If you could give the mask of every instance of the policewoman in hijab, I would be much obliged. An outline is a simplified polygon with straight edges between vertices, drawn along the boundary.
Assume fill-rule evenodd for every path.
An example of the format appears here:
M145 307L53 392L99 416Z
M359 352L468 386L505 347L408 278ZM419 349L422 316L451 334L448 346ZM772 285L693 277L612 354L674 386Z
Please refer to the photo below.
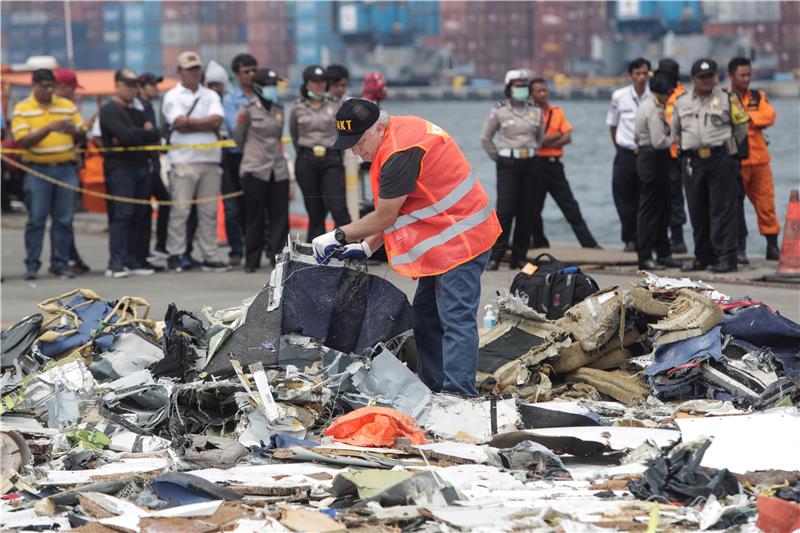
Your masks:
M529 75L527 69L509 70L505 77L505 89L506 99L497 103L492 109L484 127L481 143L490 158L496 162L497 174L497 198L496 209L502 230L492 251L487 270L497 270L508 245L511 228L514 223L514 230L510 268L515 269L524 265L531 237L533 219L529 213L539 193L534 173L535 157L543 139L543 127L540 109L530 100ZM498 146L492 138L499 133Z
M284 124L284 107L278 100L277 82L282 80L273 69L261 68L253 75L252 82L255 97L242 105L239 111L233 133L234 140L243 153L240 173L245 205L245 272L252 273L259 268L260 259L265 246L265 212L269 219L270 235L271 265L275 265L275 251L281 251L285 245L289 229L288 218L289 190L290 185L288 165L283 152L281 141Z
M325 218L330 211L337 227L348 224L351 220L346 206L345 187L345 175L342 152L332 148L337 138L335 116L339 106L337 102L327 96L328 82L325 71L320 65L312 65L303 70L303 82L300 88L300 98L295 101L289 119L290 134L296 151L295 174L302 193L309 220L307 238L309 242L325 232Z

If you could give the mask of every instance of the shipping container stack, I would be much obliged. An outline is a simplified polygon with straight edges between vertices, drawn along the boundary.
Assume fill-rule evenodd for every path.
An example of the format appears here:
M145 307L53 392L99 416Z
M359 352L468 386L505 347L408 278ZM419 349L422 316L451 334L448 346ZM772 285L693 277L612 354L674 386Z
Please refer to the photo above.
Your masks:
M606 4L601 2L590 2L570 1L568 2L543 2L534 4L533 21L533 66L536 74L551 78L558 74L569 74L579 70L578 65L589 61L591 56L592 41L594 37L604 37L608 34L607 23Z
M781 3L773 1L759 2L707 2L702 3L705 21L704 35L722 38L741 36L748 36L752 50L737 50L738 54L752 55L754 60L754 74L759 75L771 72L779 68L779 52L782 47L782 28Z
M107 54L109 68L114 69L118 68L123 65L125 57L124 40L124 5L120 3L105 2L103 6L103 46Z
M55 57L61 65L67 65L66 33L64 19L64 5L60 2L47 1L43 2L3 2L2 11L2 62L14 64L25 63L28 57L36 55L50 55Z
M217 2L219 11L217 22L218 28L217 50L214 55L210 51L206 53L201 52L204 62L214 59L226 68L230 66L232 59L238 54L248 50L248 2L236 0L237 1ZM262 4L272 4L268 2L258 2Z
M793 73L797 76L800 76L800 2L794 1L781 1L781 10L780 47L779 49L778 66L779 71L783 73Z
M441 33L444 41L452 43L454 58L460 63L474 63L476 76L486 78L496 82L501 82L505 72L508 68L532 67L535 54L533 47L533 18L534 2L519 2L449 1L440 3L441 17Z
M416 1L407 2L409 13L409 24L410 30L423 39L437 37L441 35L440 20L440 3L434 1L420 0Z
M287 76L289 67L294 61L294 44L290 36L291 27L288 21L287 2L270 3L266 2L248 2L247 7L247 48L259 61L263 66L274 69L282 76Z
M199 4L206 3L193 0L170 0L161 3L161 25L160 29L161 51L161 62L164 75L174 75L177 65L177 58L180 53L186 50L194 50L203 56L203 60L206 61L216 55L216 41L213 42L213 56L204 55L204 47L210 46L201 41L198 20Z
M298 2L294 5L295 35L295 63L301 68L310 64L320 63L324 64L339 60L343 49L343 43L338 33L337 9L333 2Z

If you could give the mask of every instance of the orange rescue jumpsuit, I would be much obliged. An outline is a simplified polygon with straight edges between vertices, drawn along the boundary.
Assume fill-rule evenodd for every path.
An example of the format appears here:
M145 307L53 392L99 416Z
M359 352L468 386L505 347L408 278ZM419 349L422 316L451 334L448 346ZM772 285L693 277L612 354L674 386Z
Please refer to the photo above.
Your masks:
M780 230L780 224L776 214L773 176L769 164L771 160L763 130L775 123L776 113L763 91L758 91L755 99L752 90L747 90L741 99L742 104L749 116L748 141L749 151L748 158L742 161L741 169L743 182L746 193L755 208L759 230L762 235L777 235Z

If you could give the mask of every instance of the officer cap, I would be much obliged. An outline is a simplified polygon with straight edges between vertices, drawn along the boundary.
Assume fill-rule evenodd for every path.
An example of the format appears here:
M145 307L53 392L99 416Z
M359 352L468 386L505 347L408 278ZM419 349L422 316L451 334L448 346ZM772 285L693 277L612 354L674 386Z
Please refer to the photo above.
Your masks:
M505 86L509 85L513 81L521 80L527 82L530 78L529 70L523 69L516 69L507 71L505 78Z
M378 106L368 100L357 98L352 98L343 103L336 115L336 122L338 137L332 148L335 150L344 150L350 148L355 145L366 131L377 122L380 112Z
M708 74L716 74L718 71L717 63L713 59L707 58L703 58L698 60L692 65L691 70L691 76L702 76Z
M283 80L277 73L274 69L262 68L255 73L252 78L252 83L258 85L263 86L273 84Z
M302 76L304 82L313 81L327 81L325 70L322 66L318 65L310 65L304 69Z

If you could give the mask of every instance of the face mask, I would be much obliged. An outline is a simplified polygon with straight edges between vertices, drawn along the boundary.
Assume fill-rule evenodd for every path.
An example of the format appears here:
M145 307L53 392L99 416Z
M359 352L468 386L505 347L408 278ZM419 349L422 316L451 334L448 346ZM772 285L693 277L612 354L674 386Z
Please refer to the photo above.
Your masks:
M307 96L311 99L318 101L324 100L325 96L326 95L319 95L314 92L310 90L307 90Z
M271 85L273 86L266 86L262 87L260 93L261 97L266 100L273 101L278 101L278 90L277 86Z
M512 87L511 92L512 98L519 101L523 101L528 99L530 93L528 87Z

